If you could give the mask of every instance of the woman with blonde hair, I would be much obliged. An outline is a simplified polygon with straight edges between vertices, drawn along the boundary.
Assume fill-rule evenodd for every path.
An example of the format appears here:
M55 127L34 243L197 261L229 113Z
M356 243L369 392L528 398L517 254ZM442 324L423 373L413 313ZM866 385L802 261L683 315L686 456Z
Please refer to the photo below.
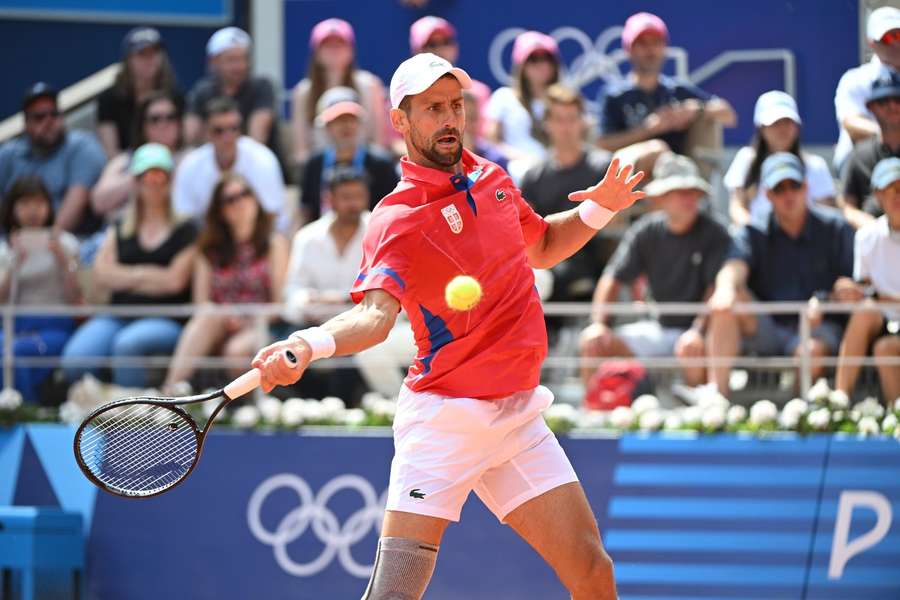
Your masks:
M288 242L273 230L273 218L262 207L254 191L244 178L236 174L226 174L216 185L206 216L205 226L198 240L198 255L193 281L193 302L201 307L187 324L179 340L166 379L166 387L189 380L195 371L194 358L219 353L235 362L230 370L235 376L243 372L258 347L267 343L266 336L261 334L254 319L244 315L221 315L202 310L205 305L221 304L280 303L288 259Z
M108 229L95 260L93 274L94 284L111 291L111 305L180 305L190 302L190 284L195 254L194 242L197 232L192 222L176 220L171 204L171 180L173 160L168 148L160 144L147 144L137 149L131 162L131 172L137 180L137 192L134 203L121 221ZM169 355L175 347L182 328L182 319L164 316L128 317L97 315L81 325L66 345L62 358L63 370L68 381L73 382L88 373L99 374L102 369L86 365L86 359L105 357L134 359L139 357ZM112 379L116 384L132 387L143 387L149 384L148 369L125 364L112 366Z

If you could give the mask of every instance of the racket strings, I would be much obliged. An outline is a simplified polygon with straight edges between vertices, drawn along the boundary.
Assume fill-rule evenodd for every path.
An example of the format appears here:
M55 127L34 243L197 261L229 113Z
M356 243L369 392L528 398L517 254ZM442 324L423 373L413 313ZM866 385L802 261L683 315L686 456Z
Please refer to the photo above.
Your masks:
M151 494L171 486L187 474L198 452L197 439L193 426L179 413L162 406L147 404L135 404L98 414L84 430L78 445L82 459L94 477L105 486L134 495Z

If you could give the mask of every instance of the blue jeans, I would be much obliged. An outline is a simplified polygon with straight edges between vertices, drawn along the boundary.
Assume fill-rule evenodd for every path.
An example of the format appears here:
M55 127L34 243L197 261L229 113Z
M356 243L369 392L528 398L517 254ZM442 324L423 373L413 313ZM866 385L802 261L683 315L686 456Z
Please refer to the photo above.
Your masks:
M34 316L20 316L15 319L15 333L12 346L14 357L51 357L60 355L74 328L74 321L68 317ZM22 395L25 402L35 402L38 398L39 387L47 378L54 368L48 366L16 366L14 361L13 385ZM5 332L0 332L0 356L2 356L5 339ZM0 381L5 385L2 381L3 374L0 370Z
M76 361L88 357L132 357L170 355L174 350L183 326L173 319L156 317L150 318L130 319L106 316L96 316L81 325L66 345L62 357L62 365L67 382L71 383L90 373L96 376L103 367L82 365ZM148 385L147 369L138 367L113 367L112 372L114 384L130 387L144 387Z

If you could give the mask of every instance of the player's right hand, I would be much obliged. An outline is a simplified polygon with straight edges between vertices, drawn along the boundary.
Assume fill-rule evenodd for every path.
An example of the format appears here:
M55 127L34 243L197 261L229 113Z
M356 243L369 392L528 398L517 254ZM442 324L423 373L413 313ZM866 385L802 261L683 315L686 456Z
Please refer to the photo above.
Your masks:
M261 374L260 386L266 393L278 386L290 385L298 381L309 364L312 354L311 348L307 342L301 339L279 341L265 347L259 351L252 361L251 366L259 370ZM297 365L290 365L284 359L284 350L291 350L297 359Z

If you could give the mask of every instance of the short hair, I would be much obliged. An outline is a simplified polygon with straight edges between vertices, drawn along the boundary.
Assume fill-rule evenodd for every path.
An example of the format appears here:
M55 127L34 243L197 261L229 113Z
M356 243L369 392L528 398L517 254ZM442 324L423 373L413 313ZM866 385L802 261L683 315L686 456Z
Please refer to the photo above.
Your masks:
M349 166L337 166L330 170L326 177L328 188L332 193L340 185L353 182L359 182L368 187L370 179L366 171Z
M42 196L47 200L49 211L47 222L42 225L49 228L54 221L54 214L52 198L49 191L39 175L25 175L15 180L8 191L3 201L2 213L0 213L0 226L5 234L9 234L22 226L16 222L14 210L15 205L21 198L29 196Z
M545 112L545 118L550 113L550 108L554 105L576 106L580 113L584 114L584 101L582 95L577 90L559 83L555 83L548 87L546 94L547 109Z
M233 98L225 96L220 96L210 99L205 106L205 117L207 120L213 116L219 114L234 112L240 113L240 108L238 104Z

